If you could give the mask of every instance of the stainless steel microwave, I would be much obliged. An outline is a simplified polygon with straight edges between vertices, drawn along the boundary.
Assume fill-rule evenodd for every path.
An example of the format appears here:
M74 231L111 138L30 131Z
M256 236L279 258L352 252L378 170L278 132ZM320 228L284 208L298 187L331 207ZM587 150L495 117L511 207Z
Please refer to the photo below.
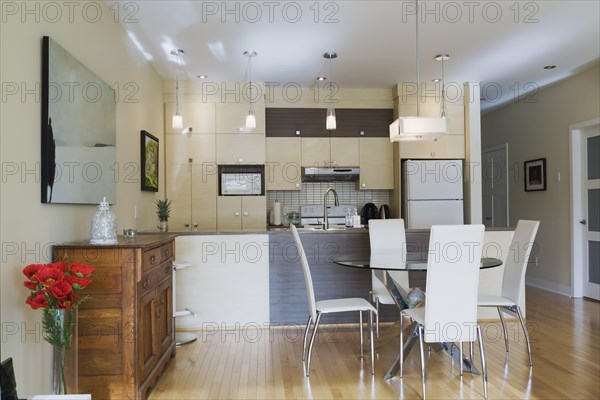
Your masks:
M224 196L233 195L237 196L244 195L264 195L264 165L221 165L219 168L219 195Z

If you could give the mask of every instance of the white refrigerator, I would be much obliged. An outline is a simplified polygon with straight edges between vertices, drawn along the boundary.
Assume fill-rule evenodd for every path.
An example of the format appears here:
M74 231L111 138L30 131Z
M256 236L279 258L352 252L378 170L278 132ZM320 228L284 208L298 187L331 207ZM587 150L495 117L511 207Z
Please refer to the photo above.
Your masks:
M463 160L407 160L402 163L402 172L403 176L402 185L402 216L405 220L407 229L429 229L433 225L464 224L463 199Z

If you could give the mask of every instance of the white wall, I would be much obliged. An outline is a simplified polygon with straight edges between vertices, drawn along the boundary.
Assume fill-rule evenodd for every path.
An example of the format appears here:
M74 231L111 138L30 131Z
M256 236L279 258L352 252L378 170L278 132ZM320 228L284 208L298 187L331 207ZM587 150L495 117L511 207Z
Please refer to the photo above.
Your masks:
M49 393L51 389L51 346L41 338L41 310L31 310L24 302L28 292L23 286L22 268L27 264L50 262L52 243L89 239L90 221L97 208L91 205L40 204L40 108L41 52L42 36L48 35L120 93L117 103L117 159L120 169L117 185L117 204L111 208L117 216L119 229L136 226L133 216L134 204L138 207L138 229L155 227L154 192L141 192L139 183L140 129L146 129L163 141L162 81L154 69L133 44L122 26L114 21L114 16L103 2L96 2L83 14L83 3L75 2L71 14L65 2L53 2L55 9L45 8L45 2L3 2L0 29L2 100L0 104L0 129L2 174L1 189L1 233L2 255L0 270L1 358L14 357L19 396L23 398L39 393ZM123 168L128 161L136 171L132 176L127 175L134 170ZM11 95L8 89L18 87L18 92ZM127 93L133 102L126 102L124 97ZM33 90L25 95L22 89ZM162 168L159 176L165 177ZM25 13L25 7L32 12Z
M508 142L510 226L515 226L519 219L541 220L536 240L538 248L533 257L538 256L539 265L530 264L527 273L527 282L564 294L570 294L571 280L570 217L570 181L569 126L598 117L600 113L600 68L597 64L568 79L546 88L529 98L530 102L526 102L522 99L484 115L482 119L482 147L487 148ZM524 192L523 165L524 161L546 157L547 175L547 191ZM555 177L560 173L560 181Z

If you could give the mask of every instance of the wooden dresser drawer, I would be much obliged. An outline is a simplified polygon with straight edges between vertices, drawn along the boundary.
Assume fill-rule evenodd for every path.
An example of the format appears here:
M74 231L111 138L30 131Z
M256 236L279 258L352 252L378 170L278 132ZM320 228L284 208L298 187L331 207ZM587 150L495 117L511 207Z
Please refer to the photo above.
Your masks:
M152 289L156 288L156 286L167 278L172 279L172 271L173 267L170 261L162 264L153 268L145 270L142 275L141 279L139 283L139 289L142 294Z
M164 262L173 258L173 241L163 245L143 252L142 259L142 266L144 270L150 269Z

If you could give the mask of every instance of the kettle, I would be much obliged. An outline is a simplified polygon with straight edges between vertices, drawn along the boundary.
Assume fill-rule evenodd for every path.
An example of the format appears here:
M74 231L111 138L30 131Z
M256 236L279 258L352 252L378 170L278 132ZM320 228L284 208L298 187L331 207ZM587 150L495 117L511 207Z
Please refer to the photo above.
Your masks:
M363 225L367 226L370 219L377 219L378 217L378 211L377 206L373 203L366 203L363 207L361 211L361 217Z
M390 210L388 205L386 204L384 204L380 206L379 211L379 219L388 219L390 216Z

